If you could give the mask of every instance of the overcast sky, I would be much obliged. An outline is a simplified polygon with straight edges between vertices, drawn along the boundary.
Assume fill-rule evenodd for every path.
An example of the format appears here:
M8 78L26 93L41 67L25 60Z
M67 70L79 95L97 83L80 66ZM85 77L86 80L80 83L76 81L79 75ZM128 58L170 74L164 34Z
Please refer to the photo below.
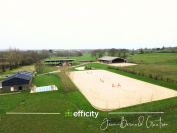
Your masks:
M103 48L126 48L131 49L160 47L177 46L177 0L0 0L0 49L6 49L11 46L21 49L83 49L88 48L92 49Z

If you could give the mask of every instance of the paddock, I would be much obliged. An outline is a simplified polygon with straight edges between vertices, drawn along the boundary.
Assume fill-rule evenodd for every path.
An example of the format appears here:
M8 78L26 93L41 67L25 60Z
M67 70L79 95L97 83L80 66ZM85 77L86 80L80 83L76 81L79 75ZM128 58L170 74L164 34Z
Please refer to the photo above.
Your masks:
M172 90L164 87L159 86L145 82L131 78L121 75L117 74L104 70L90 70L88 71L79 71L71 72L70 74L70 78L80 91L90 103L93 107L99 110L104 111L108 111L117 109L130 106L148 102L155 101L172 97L174 97L177 95L177 91Z

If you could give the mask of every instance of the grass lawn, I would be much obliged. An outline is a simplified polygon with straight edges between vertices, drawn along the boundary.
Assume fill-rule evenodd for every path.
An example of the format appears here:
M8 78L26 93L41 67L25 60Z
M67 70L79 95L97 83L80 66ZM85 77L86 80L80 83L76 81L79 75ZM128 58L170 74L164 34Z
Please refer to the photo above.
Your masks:
M94 109L83 95L79 91L73 83L71 86L71 91L68 93L64 93L63 87L61 82L59 79L59 73L53 73L48 75L42 75L34 78L33 82L37 87L42 86L50 85L53 83L58 87L58 91L50 92L44 92L29 94L30 90L24 91L20 94L8 95L4 95L0 97L0 119L1 117L0 126L0 132L52 132L77 132L96 133L107 132L111 133L116 132L129 132L133 133L142 132L147 133L151 132L156 133L163 132L161 133L171 132L175 132L177 129L176 125L177 119L177 98L172 98L146 103L113 111L114 112L147 112L151 111L156 112L162 111L166 113L162 114L156 114L152 115L152 119L154 123L159 123L154 120L159 120L160 116L163 120L162 123L166 123L169 125L162 128L154 127L146 128L146 119L152 114L144 114L114 115L108 114L107 116L110 124L116 124L121 123L121 117L124 116L128 123L138 123L138 119L140 116L144 116L145 120L143 121L143 125L138 127L128 127L122 128L119 126L108 126L105 131L100 130L100 127L107 113ZM137 79L156 84L161 84L161 86L167 87L172 89L177 90L177 84L168 83L161 81L158 82L155 80L145 77L128 73L107 68L107 65L103 64L95 63L88 63L88 65L97 69L102 69ZM99 112L98 118L88 117L65 117L65 113L68 109L72 112L77 112L80 110ZM6 112L27 112L62 113L58 115L11 115L7 115ZM107 124L103 124L101 128L105 128ZM25 104L22 104L22 100L25 100ZM74 68L71 69L75 70ZM124 125L125 127L125 120Z
M170 64L138 64L140 65L128 66L131 68L132 67L133 68L137 68L138 71L138 69L142 69L149 70L147 69L151 70L154 70L164 72L173 74L177 74L177 65L176 64L170 65L172 64L168 65Z
M35 64L30 64L32 65L22 66L21 66L17 68L11 69L13 70L6 69L6 73L5 71L4 74L0 74L0 75L13 74L18 72L19 71L34 71L35 70L34 65Z
M60 68L55 67L51 67L43 66L43 71L38 74L40 74L49 72L54 71L56 71Z
M177 59L177 53L151 53L149 54L138 54L135 56L134 54L132 57L128 57L126 58L130 61L128 62L141 63L141 59L144 63L154 63L163 62L171 60L173 60Z
M15 72L15 73L19 71L25 71L23 70L28 71L34 71L35 70L34 63L33 65L25 66L20 67L16 69L11 70L11 72Z
M7 78L0 78L0 81L5 79Z

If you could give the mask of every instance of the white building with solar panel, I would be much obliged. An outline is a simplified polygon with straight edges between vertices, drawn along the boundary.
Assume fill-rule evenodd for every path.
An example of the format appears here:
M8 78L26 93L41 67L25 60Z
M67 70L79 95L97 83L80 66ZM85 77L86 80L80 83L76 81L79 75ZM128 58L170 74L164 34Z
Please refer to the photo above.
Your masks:
M6 92L15 91L27 90L30 89L30 85L32 81L33 73L25 71L20 71L22 72L19 72L15 74L10 77L9 77L2 81L2 92Z

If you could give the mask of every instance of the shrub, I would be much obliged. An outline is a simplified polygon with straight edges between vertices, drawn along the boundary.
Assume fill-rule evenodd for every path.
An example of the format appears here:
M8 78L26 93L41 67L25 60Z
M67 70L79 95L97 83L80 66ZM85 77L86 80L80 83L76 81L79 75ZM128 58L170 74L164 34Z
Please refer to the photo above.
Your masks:
M149 78L152 78L152 74L149 74Z
M158 76L156 75L155 74L153 78L156 80L158 79Z
M170 79L172 83L174 83L174 79Z
M128 71L133 74L134 74L134 71L132 70Z
M166 78L166 81L169 82L170 78Z
M136 73L139 75L141 75L141 73L139 72Z
M109 66L106 67L109 69L111 69L111 67Z
M146 73L144 72L143 71L142 76L146 76Z
M161 80L163 80L163 77L161 77Z

